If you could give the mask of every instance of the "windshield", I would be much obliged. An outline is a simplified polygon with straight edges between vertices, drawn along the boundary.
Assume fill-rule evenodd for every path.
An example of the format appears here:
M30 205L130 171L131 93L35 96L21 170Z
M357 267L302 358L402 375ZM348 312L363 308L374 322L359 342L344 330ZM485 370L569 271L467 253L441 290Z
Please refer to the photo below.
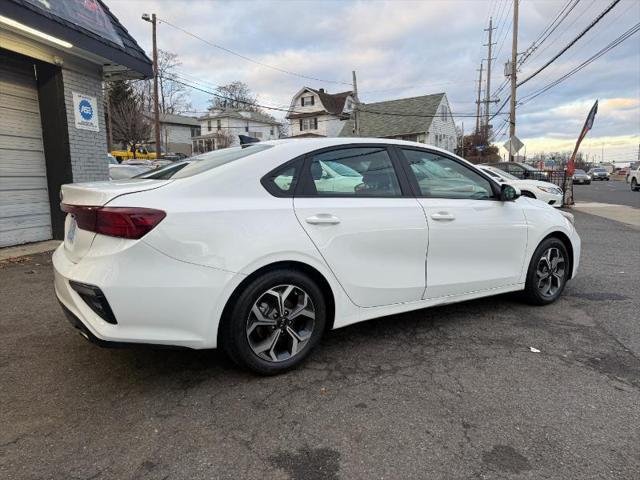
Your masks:
M261 144L253 144L246 147L232 147L204 153L190 158L187 166L181 169L173 175L173 179L185 178L213 169L230 162L244 158L274 147L273 145Z
M586 175L585 171L580 169L576 169L575 172L577 174L579 174Z
M606 169L604 168L594 168L593 171L596 172L606 172Z
M150 171L145 171L144 173L137 175L132 178L140 178L149 179L166 180L173 177L177 173L189 164L191 162L175 162L177 163L172 163L162 168Z
M518 178L502 170L498 171L488 168L486 168L482 170L484 170L488 173L494 177L501 177L508 180L519 180Z

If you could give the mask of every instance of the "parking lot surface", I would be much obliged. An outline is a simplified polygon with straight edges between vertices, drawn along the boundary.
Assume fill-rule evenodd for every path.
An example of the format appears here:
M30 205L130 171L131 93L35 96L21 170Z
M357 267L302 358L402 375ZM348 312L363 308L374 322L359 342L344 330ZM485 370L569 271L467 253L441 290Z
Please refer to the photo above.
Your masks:
M146 349L100 349L75 334L58 307L53 290L50 253L0 263L0 479L268 479L554 478L636 478L640 469L640 274L640 230L602 218L576 212L576 223L583 240L582 267L559 301L547 307L529 307L508 295L378 319L329 333L309 361L295 372L266 379L238 370L216 351L181 351Z
M607 203L619 205L624 205L632 207L640 208L640 192L631 191L630 185L624 181L617 181L611 180L609 181L595 181L588 185L574 185L574 199L578 202L590 202Z

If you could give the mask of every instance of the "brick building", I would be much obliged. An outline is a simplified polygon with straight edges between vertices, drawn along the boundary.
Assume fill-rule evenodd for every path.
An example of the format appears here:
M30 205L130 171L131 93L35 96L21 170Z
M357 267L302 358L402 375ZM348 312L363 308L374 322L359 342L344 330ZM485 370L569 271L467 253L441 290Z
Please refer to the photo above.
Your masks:
M64 217L59 208L59 192L61 184L108 179L107 147L102 82L107 79L130 78L148 78L152 73L151 62L127 31L100 0L1 0L0 5L0 247L54 238L59 239L63 236Z

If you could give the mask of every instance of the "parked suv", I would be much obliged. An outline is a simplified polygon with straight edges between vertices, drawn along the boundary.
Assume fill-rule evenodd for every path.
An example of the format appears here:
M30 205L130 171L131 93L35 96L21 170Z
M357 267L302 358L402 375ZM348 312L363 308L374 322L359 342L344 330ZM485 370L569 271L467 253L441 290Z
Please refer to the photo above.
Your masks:
M604 181L604 180L608 181L610 180L609 176L609 172L604 168L600 167L595 167L597 168L591 168L587 173L591 178L593 181L600 180Z
M527 164L514 162L498 162L494 163L488 163L487 166L497 168L510 174L520 179L547 180L548 176L548 172L538 170Z

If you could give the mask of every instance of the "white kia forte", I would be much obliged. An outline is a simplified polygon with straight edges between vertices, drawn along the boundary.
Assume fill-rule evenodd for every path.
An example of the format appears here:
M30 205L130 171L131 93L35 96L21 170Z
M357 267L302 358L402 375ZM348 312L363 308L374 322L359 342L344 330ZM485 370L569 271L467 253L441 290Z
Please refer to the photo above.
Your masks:
M202 349L220 347L237 363L262 374L280 373L297 365L310 353L325 331L381 316L518 290L529 303L544 305L556 300L579 267L580 243L571 215L520 195L514 186L498 184L490 175L448 152L421 144L394 140L321 138L272 141L210 152L134 179L62 186L62 208L67 213L65 242L54 252L55 291L71 322L85 337L101 345L139 343Z

